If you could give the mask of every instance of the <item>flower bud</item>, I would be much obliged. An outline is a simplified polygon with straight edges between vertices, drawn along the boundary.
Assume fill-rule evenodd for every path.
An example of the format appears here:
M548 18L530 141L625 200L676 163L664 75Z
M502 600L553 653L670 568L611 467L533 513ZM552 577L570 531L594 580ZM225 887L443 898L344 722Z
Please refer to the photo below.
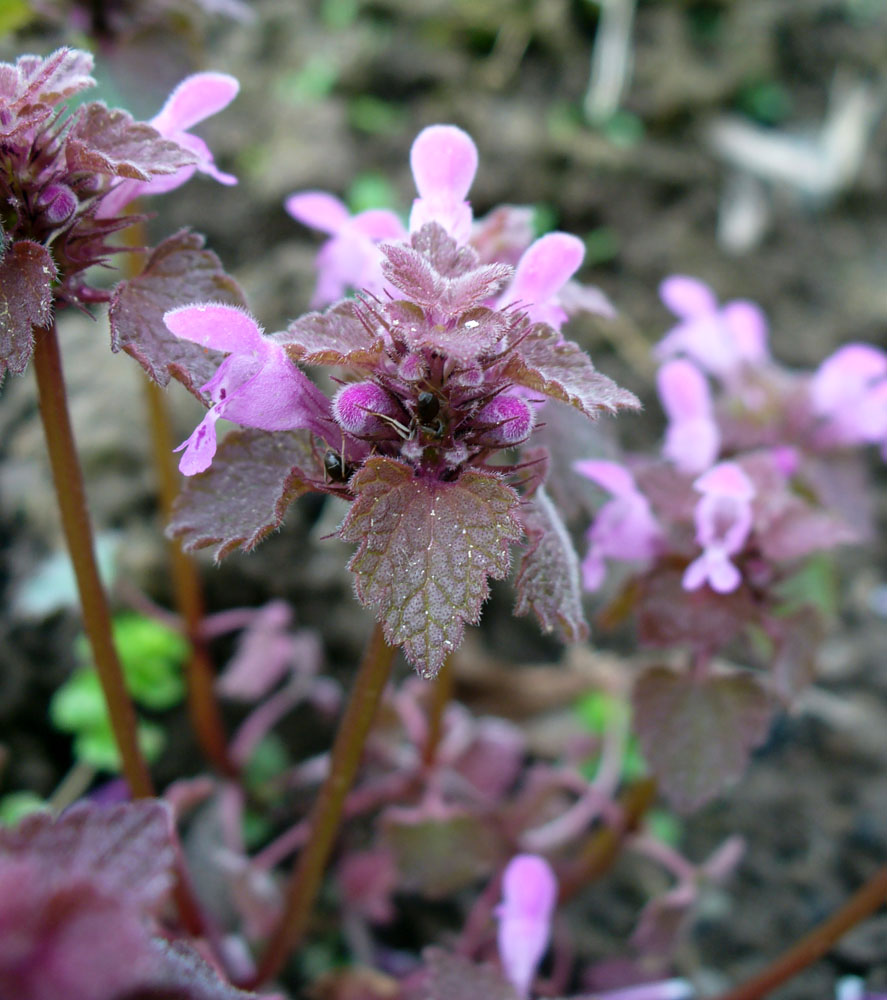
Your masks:
M471 436L472 443L488 447L503 448L516 445L526 440L532 431L534 420L533 412L525 401L516 396L499 395L482 407L474 417L472 423L475 429Z
M389 437L395 432L392 422L402 424L405 418L403 410L392 396L375 382L361 382L345 386L337 395L333 404L333 413L340 426L348 433L360 438Z
M65 185L53 182L45 187L38 198L38 204L49 223L54 226L59 225L69 219L76 210L78 203L77 198L71 189Z

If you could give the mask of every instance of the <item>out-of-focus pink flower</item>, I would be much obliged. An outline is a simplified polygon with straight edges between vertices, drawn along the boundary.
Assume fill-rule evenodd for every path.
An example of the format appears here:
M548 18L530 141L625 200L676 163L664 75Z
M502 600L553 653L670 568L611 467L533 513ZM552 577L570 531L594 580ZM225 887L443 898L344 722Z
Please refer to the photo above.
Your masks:
M824 446L850 446L865 443L881 443L883 452L887 458L887 353L868 344L854 343L843 346L823 362L812 378L809 389L812 412L823 421L819 431L819 439Z
M332 432L329 400L287 357L280 345L265 337L255 320L245 311L227 305L207 303L174 309L164 314L164 322L173 335L209 348L230 353L210 380L201 389L214 403L191 436L177 450L185 451L179 466L181 473L189 476L205 471L210 465L216 450L215 423L222 417L245 426L271 431L306 428L336 446L337 435Z
M408 227L412 233L433 222L439 224L459 243L467 243L471 234L473 217L471 207L466 198L476 173L478 162L477 148L469 135L454 125L433 125L422 130L413 142L410 154L410 165L419 196L413 203Z
M735 300L720 306L713 292L705 283L689 276L673 275L661 283L659 291L662 302L680 319L678 325L668 332L655 349L655 356L661 360L685 354L705 370L722 378L729 377L744 365L760 364L768 359L766 317L758 305L746 300Z
M524 854L513 858L505 869L502 886L503 898L495 912L499 920L498 943L500 957L505 975L521 997L528 997L535 972L548 947L552 919L558 892L556 877L547 861L538 855Z
M679 470L688 474L698 474L711 466L718 454L720 446L720 431L713 417L712 401L708 382L696 366L686 359L677 359L664 364L657 374L658 393L669 422L662 453L676 465Z
M646 497L638 490L631 472L620 464L604 460L585 460L574 463L574 469L612 494L613 498L599 510L586 535L589 550L582 564L583 586L591 592L601 587L606 571L606 559L629 561L646 561L655 557L662 546L662 532Z
M321 248L317 258L318 282L312 301L312 306L319 307L336 302L353 289L366 291L379 296L387 286L381 269L382 257L377 247L380 242L403 240L407 232L396 213L385 209L370 209L352 216L344 203L333 195L320 191L304 191L289 196L284 202L287 213L306 226L329 234L331 238Z
M560 330L568 315L560 303L559 294L581 265L585 251L584 244L577 237L561 232L551 232L531 243L518 262L512 281L497 301L495 308L501 309L514 305L529 316L532 322L544 322Z
M173 173L157 175L149 181L124 180L115 186L102 198L98 211L99 216L106 217L120 214L132 201L143 196L165 193L185 184L197 170L226 185L237 184L237 177L217 170L211 150L204 141L187 130L227 107L239 92L239 82L231 75L206 71L183 79L172 92L158 114L148 122L165 138L173 141L195 155L196 163L179 169Z
M695 509L696 540L703 548L703 553L687 567L683 579L684 590L695 590L707 583L717 593L733 592L741 583L741 574L729 557L742 549L751 530L753 515L751 502L755 495L755 489L750 479L736 462L721 462L695 481L694 488L703 494Z

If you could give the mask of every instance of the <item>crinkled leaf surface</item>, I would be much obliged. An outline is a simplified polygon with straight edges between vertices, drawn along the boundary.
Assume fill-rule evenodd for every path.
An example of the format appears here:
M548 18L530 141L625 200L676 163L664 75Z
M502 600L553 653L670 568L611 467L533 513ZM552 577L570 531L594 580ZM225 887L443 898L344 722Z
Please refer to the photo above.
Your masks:
M487 964L480 965L438 948L429 948L424 951L423 956L428 975L421 992L409 996L409 1000L439 1000L518 1000L518 996L513 987L498 970Z
M701 679L660 667L647 670L635 684L633 695L635 726L643 752L670 803L680 811L690 811L709 800L744 771L751 750L767 737L772 714L772 704L767 694L749 673L713 674Z
M216 972L189 943L181 941L171 942L155 939L151 944L156 956L156 969L146 979L145 986L135 994L133 1000L163 1000L174 997L178 1000L247 1000L251 998L258 998L258 994L244 992L222 980ZM283 1000L279 994L271 995L263 994L264 1000Z
M206 301L245 307L244 295L234 279L227 275L215 254L203 248L205 241L202 236L183 230L163 241L152 253L143 272L138 276L117 285L110 307L112 350L125 350L141 364L152 379L162 386L167 385L171 376L180 381L199 398L198 388L214 375L223 355L174 336L163 323L163 314L174 307Z
M506 848L492 826L479 815L454 807L446 807L437 814L422 814L417 810L391 809L381 820L384 842L393 854L400 890L420 893L428 898L441 899L470 885L480 878L489 876Z
M556 631L565 642L575 643L588 639L589 631L582 607L578 558L571 539L557 511L544 489L539 487L534 496L521 507L521 520L529 542L522 557L515 585L517 593L516 614L523 615L532 610L537 616L545 633Z
M81 50L62 47L44 59L34 55L22 55L16 62L17 86L2 89L2 94L20 102L31 104L39 101L49 104L55 104L77 92L95 85L95 81L90 74L94 63L92 55Z
M158 131L146 123L135 121L129 113L121 109L109 109L101 102L92 102L81 107L78 111L65 143L65 154L69 170L100 173L147 182L154 175L172 173L182 167L196 163L196 156L173 141L162 137Z
M519 384L574 406L590 418L596 418L603 412L613 413L622 408L639 409L641 404L631 391L620 388L613 380L597 371L588 355L575 343L562 340L558 332L546 324L539 323L533 325L521 338L505 368L505 374Z
M381 355L384 347L381 331L375 335L371 332L372 315L359 313L360 306L353 300L346 300L335 305L324 312L310 313L291 323L286 332L273 335L272 339L281 344L292 361L320 365L341 365L373 368Z
M127 905L148 909L156 908L171 887L174 856L172 841L172 815L168 806L157 800L145 800L109 807L89 803L75 804L58 818L46 813L36 813L27 817L14 829L0 829L0 863L18 857L38 860L47 877L58 883L74 881L93 882L109 896L125 898Z
M475 623L489 591L487 577L503 578L510 564L509 544L521 538L521 530L516 514L519 499L515 491L492 473L467 468L455 483L414 476L411 468L388 458L371 458L350 482L355 499L340 531L342 539L359 545L349 564L359 599L376 613L389 643L402 646L407 657L426 677L435 675L448 655L461 641L465 623Z
M52 318L53 295L52 286L57 274L55 266L48 250L40 244L24 240L13 243L0 260L0 381L8 370L21 375L32 357L34 343L34 328L48 325Z
M218 561L239 547L248 552L282 523L287 508L298 497L314 488L313 482L324 481L309 431L268 432L251 428L230 432L220 444L212 465L207 471L187 479L175 504L167 532L170 537L180 538L187 552L214 545L214 558Z

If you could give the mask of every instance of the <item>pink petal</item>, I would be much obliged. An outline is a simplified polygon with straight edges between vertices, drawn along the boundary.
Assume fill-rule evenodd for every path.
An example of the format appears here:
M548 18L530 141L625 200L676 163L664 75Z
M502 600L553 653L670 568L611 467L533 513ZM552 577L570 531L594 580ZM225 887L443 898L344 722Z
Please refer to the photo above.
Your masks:
M750 479L736 462L721 462L704 474L693 483L694 488L704 494L715 494L719 496L735 498L741 500L751 500L755 495L755 489Z
M748 300L735 300L726 304L721 311L722 319L732 335L732 339L740 360L751 363L759 363L768 359L768 325L766 316L760 306Z
M415 139L410 152L411 169L420 198L426 199L459 202L465 199L473 181L478 165L477 148L469 135L458 127L450 125L436 125L425 128Z
M728 593L737 589L741 582L741 574L722 549L713 547L705 550L701 556L686 568L682 581L683 589L690 591L698 589L706 583L717 593Z
M350 220L350 214L344 203L333 195L320 191L307 191L290 195L284 202L287 213L296 220L309 227L331 234L337 234Z
M504 974L523 998L529 996L530 986L539 963L548 947L551 923L558 892L557 880L549 864L543 857L528 854L514 857L503 874L503 900L497 910L499 920L498 943Z
M176 308L167 312L163 317L165 325L174 335L212 349L228 352L264 352L267 343L263 338L261 329L256 322L245 310L223 304L206 303Z
M499 301L498 308L517 302L522 308L546 304L555 296L579 268L584 257L585 247L581 240L567 233L556 232L547 234L534 242L524 253L518 263L512 282ZM532 308L527 309L532 315Z
M578 472L615 496L622 496L636 492L636 487L633 477L628 469L617 463L604 460L582 460L573 463L573 468Z
M404 225L398 216L392 211L385 209L369 209L355 215L350 221L354 231L376 243L384 241L403 240L407 235Z
M714 312L718 309L718 301L709 286L692 276L675 275L666 279L660 284L659 291L660 298L668 309L680 318L692 318Z
M219 415L214 408L208 411L201 422L187 440L173 451L185 450L179 464L179 470L183 475L190 476L203 472L210 467L217 448L215 423L219 420Z
M717 424L708 417L673 422L667 427L663 449L663 455L675 464L679 470L689 475L697 474L709 468L716 459L720 449L721 438Z
M852 343L840 348L822 363L812 379L810 392L815 411L826 415L852 398L865 386L887 375L887 354L871 345L863 343Z
M182 80L172 92L161 110L149 123L165 136L171 136L174 132L186 131L192 126L224 109L235 97L239 91L239 83L236 78L227 74L209 72L195 74Z
M695 365L686 360L679 359L669 362L662 366L657 375L657 387L661 402L668 418L673 421L682 421L710 416L712 407L710 391L708 381Z
M589 592L594 592L600 588L606 576L606 564L600 549L596 544L592 543L581 565L582 580L583 588Z

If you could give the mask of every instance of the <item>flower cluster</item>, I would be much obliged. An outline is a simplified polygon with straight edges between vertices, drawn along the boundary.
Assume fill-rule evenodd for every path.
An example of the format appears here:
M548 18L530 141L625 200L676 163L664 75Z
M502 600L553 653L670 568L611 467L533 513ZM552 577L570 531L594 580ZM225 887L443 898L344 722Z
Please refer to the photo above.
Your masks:
M477 166L477 151L470 137L452 125L424 129L412 147L411 164L419 195L412 206L408 231L392 213L377 211L351 217L339 200L319 191L290 197L288 211L331 235L320 252L317 303L328 302L355 288L358 294L294 321L284 332L266 335L245 311L227 304L200 302L168 311L163 320L176 339L228 355L199 390L211 409L185 444L180 467L185 474L226 477L235 453L257 463L255 439L247 456L236 434L224 459L216 454L215 423L222 417L258 431L286 433L264 449L275 452L287 478L279 500L291 499L294 488L332 493L354 501L339 534L359 547L351 563L358 597L376 612L387 634L424 673L433 674L460 639L465 621L475 621L488 591L487 577L504 577L509 565L509 545L526 533L529 541L519 577L519 608L535 610L547 629L557 627L570 640L586 631L575 585L577 562L568 537L543 489L544 464L538 451L527 462L509 451L529 445L543 405L571 404L589 418L638 405L633 396L596 371L587 355L559 332L570 308L607 308L602 296L570 282L584 255L581 241L567 233L550 233L532 242L520 211L505 219L502 210L476 225L466 197ZM336 366L342 385L332 400L323 395L296 365ZM173 529L193 545L230 540L215 533L196 538L187 491ZM513 483L524 486L524 503Z
M103 102L85 102L67 116L65 101L94 85L91 54L71 49L61 49L47 57L21 56L14 64L0 63L0 299L6 307L0 317L0 372L22 373L30 358L34 327L50 321L55 297L82 304L108 296L87 284L83 272L92 265L103 263L114 251L107 238L138 218L124 212L137 196L171 190L200 170L227 184L235 179L216 170L211 153L201 140L186 133L189 127L226 106L238 91L237 81L223 74L201 73L182 81L159 114L150 123L135 121L127 111L107 108Z

